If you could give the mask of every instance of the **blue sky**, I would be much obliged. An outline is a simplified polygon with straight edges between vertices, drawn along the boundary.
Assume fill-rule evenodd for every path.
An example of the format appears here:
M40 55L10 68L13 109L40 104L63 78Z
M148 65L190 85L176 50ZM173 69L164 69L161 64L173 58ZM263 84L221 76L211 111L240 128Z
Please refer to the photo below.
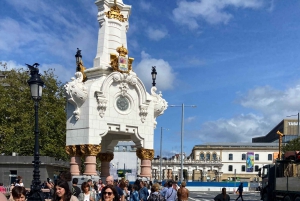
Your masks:
M197 105L197 108L185 107L184 152L190 153L194 145L217 142L251 142L252 137L265 135L286 116L296 114L299 110L300 81L299 77L300 63L300 1L294 0L285 1L273 0L122 0L126 4L132 5L131 15L129 19L129 29L127 33L129 56L135 58L133 68L150 92L151 82L151 66L157 66L157 88L170 105ZM98 27L96 6L92 0L72 0L67 1L55 0L50 1L42 0L1 0L0 5L0 61L7 62L9 68L25 67L25 63L32 64L36 62L41 63L41 69L53 68L61 81L66 82L75 74L75 55L77 46L82 50L84 64L88 68L92 67L93 60L96 54ZM169 107L163 115L157 118L154 148L159 155L160 127L171 129L163 131L163 156L169 156L180 151L181 107L173 108Z

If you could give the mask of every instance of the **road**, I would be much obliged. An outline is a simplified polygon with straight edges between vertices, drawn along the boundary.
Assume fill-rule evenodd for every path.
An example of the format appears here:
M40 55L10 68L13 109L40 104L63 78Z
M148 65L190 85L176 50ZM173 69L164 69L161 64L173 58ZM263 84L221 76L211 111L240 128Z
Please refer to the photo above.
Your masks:
M215 196L221 192L207 192L197 191L199 192L194 191L192 192L190 192L189 201L212 201ZM260 196L259 192L244 192L243 195L244 200L247 201L255 201L260 200ZM237 194L229 193L231 200L235 200L238 196ZM239 200L241 200L240 198Z

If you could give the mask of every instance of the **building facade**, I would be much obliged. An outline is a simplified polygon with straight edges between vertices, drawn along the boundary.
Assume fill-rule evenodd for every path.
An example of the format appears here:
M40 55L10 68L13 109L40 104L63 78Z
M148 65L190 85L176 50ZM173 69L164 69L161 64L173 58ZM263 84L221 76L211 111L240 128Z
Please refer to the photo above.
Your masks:
M263 143L278 142L279 137L277 133L277 131L283 133L283 142L288 142L293 139L294 139L299 136L299 132L298 119L283 119L280 123L275 126L269 133L264 136L263 136L252 138L252 142L255 143Z
M221 143L216 143L214 144L194 145L191 155L185 159L183 163L184 167L183 174L183 178L188 181L232 181L236 180L245 181L258 181L257 171L264 165L273 163L278 153L278 144L276 143ZM181 160L175 158L171 160L162 160L162 180L167 179L172 179L177 180L180 178ZM152 161L152 175L153 179L160 180L160 159L156 159Z
M0 156L0 182L7 186L15 182L17 176L22 176L24 185L27 188L29 188L32 182L33 178L33 172L34 168L32 163L33 159L33 156L17 156L14 152L12 156ZM47 178L55 179L61 171L68 170L69 168L69 162L59 160L59 161L51 157L45 156L40 156L41 165L40 163L40 168L39 166L41 182L45 182Z

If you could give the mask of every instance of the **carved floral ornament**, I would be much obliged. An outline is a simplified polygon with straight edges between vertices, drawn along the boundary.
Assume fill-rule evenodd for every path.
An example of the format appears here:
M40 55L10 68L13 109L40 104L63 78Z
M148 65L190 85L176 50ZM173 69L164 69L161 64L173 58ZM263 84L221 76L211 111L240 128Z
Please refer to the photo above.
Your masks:
M161 91L158 95L156 92L157 88L156 87L152 87L151 90L151 95L155 98L153 99L154 105L154 116L155 118L160 115L162 115L167 108L168 106L168 104L165 99L162 98L162 94Z
M86 89L85 84L83 81L83 74L79 71L75 73L76 80L75 78L72 78L72 81L69 82L65 85L64 86L65 94L68 102L74 106L75 108L74 112L73 113L75 117L75 118L77 121L80 117L80 108L87 98L88 96L87 87Z
M97 155L101 150L101 145L85 144L84 145L80 145L80 149L82 154L86 156L97 156Z
M80 146L78 145L68 145L70 146L66 146L65 149L66 153L70 156L81 156L82 154L80 150Z
M101 162L110 162L112 159L113 161L114 155L113 153L99 153L97 156L97 158L99 158Z
M152 149L148 149L140 148L136 150L136 155L137 155L139 159L144 160L153 160L154 156L154 150Z
M103 93L103 92L96 91L95 93L98 105L97 108L99 112L100 117L103 118L104 114L106 110L108 101L105 97Z
M121 13L121 11L119 7L117 5L115 0L114 4L115 5L111 7L110 10L111 11L105 12L106 17L108 17L110 19L115 19L121 22L124 22L128 20L125 18L124 17Z
M86 155L91 156L96 156L101 150L101 145L98 145L86 144L84 145L69 145L65 147L65 149L66 153L70 156L82 156Z

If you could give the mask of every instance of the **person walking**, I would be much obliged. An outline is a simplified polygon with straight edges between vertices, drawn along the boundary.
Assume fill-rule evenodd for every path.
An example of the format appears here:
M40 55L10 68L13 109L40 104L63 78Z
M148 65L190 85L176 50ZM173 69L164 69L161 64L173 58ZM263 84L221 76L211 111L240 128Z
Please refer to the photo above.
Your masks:
M79 194L78 199L80 201L95 201L95 192L90 189L90 184L87 182L83 182L81 186L82 191L83 192Z
M154 183L156 184L153 184L151 189L154 191L150 194L150 195L148 199L148 201L164 201L164 197L160 194L159 189L160 185L158 183Z
M239 195L236 199L236 201L240 198L242 199L242 201L243 201L243 196L242 197L243 189L243 183L240 183L240 184L237 191L239 194Z
M141 187L139 191L139 197L141 201L147 201L147 198L149 194L147 187L146 187L144 182L142 181L140 181L140 187Z
M55 189L54 196L52 200L53 201L78 201L77 197L72 195L72 193L70 189L67 181L62 180L58 180L56 186L55 184Z
M226 195L226 188L222 188L222 193L217 195L214 199L216 201L230 201L230 197L227 193Z
M132 187L132 191L130 195L130 201L140 201L139 196L138 190L138 186L134 184Z
M178 201L187 201L189 196L189 191L186 187L185 189L186 185L186 182L183 181L180 186L180 187L177 192Z
M73 178L72 183L73 187L72 185L72 194L78 198L79 194L81 193L81 189L77 186L78 182L78 178Z
M175 201L177 198L177 192L173 187L173 182L171 179L169 182L168 180L167 186L168 188L165 195L165 200L168 201Z

